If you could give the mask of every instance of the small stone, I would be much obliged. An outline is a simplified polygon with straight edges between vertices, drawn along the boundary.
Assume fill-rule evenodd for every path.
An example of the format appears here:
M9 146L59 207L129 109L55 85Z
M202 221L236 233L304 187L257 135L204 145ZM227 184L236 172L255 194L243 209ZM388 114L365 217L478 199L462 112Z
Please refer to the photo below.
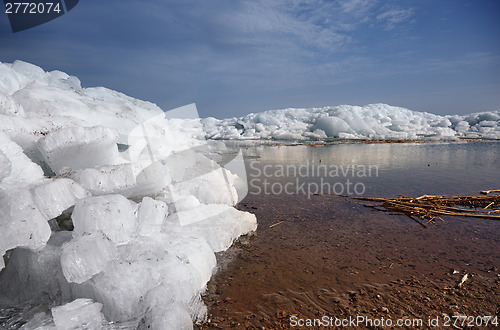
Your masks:
M377 310L380 312L387 313L387 314L389 313L389 309L386 307L381 307Z

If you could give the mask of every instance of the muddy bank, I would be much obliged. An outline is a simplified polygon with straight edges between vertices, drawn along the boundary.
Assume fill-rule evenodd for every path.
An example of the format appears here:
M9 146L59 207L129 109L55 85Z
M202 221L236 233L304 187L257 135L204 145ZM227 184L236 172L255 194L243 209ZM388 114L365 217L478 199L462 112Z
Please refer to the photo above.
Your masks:
M424 328L430 319L437 320L441 327L446 320L452 323L461 315L472 316L500 316L500 252L500 223L488 220L451 218L423 228L405 216L395 215L370 210L358 203L339 198L318 196L308 199L304 196L270 195L266 196L250 195L240 205L241 209L257 214L259 221L259 228L255 236L246 239L218 259L227 261L209 283L208 292L204 299L209 307L209 321L198 328L289 328L299 322L326 317L345 319L358 317L391 319L395 323L399 318L411 322L421 318ZM465 273L470 275L461 289L456 286ZM408 328L423 328L417 322ZM365 324L361 323L359 328L370 328Z

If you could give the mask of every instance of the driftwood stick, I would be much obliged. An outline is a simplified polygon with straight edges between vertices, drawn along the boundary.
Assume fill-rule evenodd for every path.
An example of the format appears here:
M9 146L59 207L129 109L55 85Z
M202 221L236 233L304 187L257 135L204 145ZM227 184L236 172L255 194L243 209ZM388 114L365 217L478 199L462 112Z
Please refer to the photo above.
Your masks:
M285 222L286 221L281 221L279 222L269 226L269 228L272 228L276 226Z
M470 274L466 273L457 284L457 288L461 288L467 280L469 275Z
M438 197L442 197L444 196L429 195L423 195L414 199L417 200L418 200L426 198L433 198Z
M416 218L425 219L432 223L437 218L441 219L441 216L455 216L481 218L491 220L500 220L500 195L482 196L459 196L437 195L423 195L419 197L413 198L402 196L395 198L381 198L365 197L325 194L336 196L365 201L375 202L375 204L370 204L364 205L380 211L384 211L402 213L416 221ZM485 193L500 191L500 190L481 191Z
M487 195L491 193L496 193L500 192L500 190L484 190L479 193Z
M485 207L484 208L484 209L488 209L490 206L494 204L494 202L492 202Z

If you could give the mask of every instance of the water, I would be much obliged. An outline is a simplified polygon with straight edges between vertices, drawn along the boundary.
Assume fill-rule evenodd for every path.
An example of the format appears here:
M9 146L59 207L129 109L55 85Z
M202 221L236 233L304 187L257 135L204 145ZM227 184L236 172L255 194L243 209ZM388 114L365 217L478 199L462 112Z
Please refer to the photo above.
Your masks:
M442 143L364 144L275 146L246 143L242 148L247 161L248 194L239 207L256 214L259 225L256 235L242 248L231 248L236 257L210 281L206 300L211 318L222 327L237 323L252 328L279 328L278 324L289 325L287 314L313 318L319 315L367 315L380 318L379 306L388 306L393 318L413 316L423 318L459 312L469 315L496 314L498 307L498 286L494 285L500 264L500 222L474 218L446 217L424 227L404 215L377 211L363 206L365 202L329 195L314 195L314 190L329 187L344 188L357 186L364 188L361 195L365 197L386 197L432 195L477 195L481 190L500 189L500 142ZM474 275L467 286L471 293L447 294L466 272ZM371 167L372 173L358 174Z
M229 273L222 276L221 283L231 279L235 284L227 287L236 291L227 293L229 297L237 297L243 303L242 310L250 310L255 305L263 305L270 316L275 312L276 305L264 306L262 298L265 294L291 289L296 292L334 287L339 292L367 282L384 283L408 275L416 276L434 273L437 279L451 269L466 269L484 276L490 276L489 270L498 266L500 261L498 250L500 227L498 223L484 220L461 220L436 224L431 230L423 229L406 217L374 212L357 204L314 194L319 193L338 193L371 197L419 196L424 194L475 195L481 190L500 189L500 142L446 143L362 144L275 146L247 143L242 148L246 159L249 193L244 202L248 206L247 210L257 213L259 224L258 232L243 258L237 259ZM13 329L26 322L38 309L0 309L0 324ZM124 324L110 328L135 328ZM317 308L328 308L319 304Z
M500 142L487 142L441 143L405 143L324 145L273 146L251 146L244 149L248 161L247 173L250 183L253 178L255 184L249 184L251 189L263 184L265 179L271 183L279 182L283 184L290 182L311 182L318 183L321 193L321 183L330 183L330 193L360 195L386 197L402 195L413 196L425 194L461 195L478 194L480 190L500 189ZM351 182L351 189L357 184L359 189L347 191L347 179ZM328 185L324 184L323 194L327 192ZM273 192L279 192L278 184ZM267 171L258 171L266 166ZM284 170L283 174L279 171L282 166ZM315 187L311 185L312 193Z

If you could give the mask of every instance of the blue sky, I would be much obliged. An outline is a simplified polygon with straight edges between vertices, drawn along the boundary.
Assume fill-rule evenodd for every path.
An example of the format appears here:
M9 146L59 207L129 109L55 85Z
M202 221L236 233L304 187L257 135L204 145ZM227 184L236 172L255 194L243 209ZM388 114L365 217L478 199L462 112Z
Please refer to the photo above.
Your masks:
M201 116L230 117L272 109L346 104L361 105L380 102L438 114L457 114L500 109L500 1L494 0L259 0L250 1L224 0L104 0L82 0L74 9L58 19L37 27L13 34L4 13L0 19L0 62L10 62L20 59L39 65L46 70L58 69L79 77L84 87L103 86L156 103L165 110L195 102Z

